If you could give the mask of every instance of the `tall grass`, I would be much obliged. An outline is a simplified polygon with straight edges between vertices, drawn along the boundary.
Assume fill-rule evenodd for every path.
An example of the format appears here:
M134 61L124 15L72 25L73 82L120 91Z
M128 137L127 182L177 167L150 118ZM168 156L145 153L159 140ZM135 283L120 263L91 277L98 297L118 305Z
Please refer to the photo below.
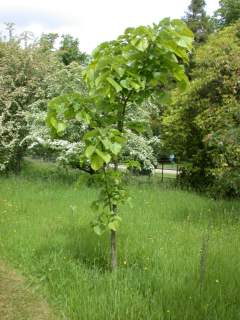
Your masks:
M124 221L118 234L118 245L119 267L116 273L109 272L109 234L97 237L90 228L90 222L93 216L89 204L96 196L97 190L94 186L86 187L84 175L80 180L77 172L62 171L54 166L45 165L40 163L29 163L20 177L12 176L0 179L0 251L1 257L23 272L31 283L46 296L49 302L58 309L62 319L80 320L103 320L107 319L152 320L236 320L240 318L240 250L239 246L240 234L240 202L215 201L186 191L181 191L161 183L156 179L152 181L147 178L128 183L133 207L125 206L120 209ZM207 246L203 245L207 236Z

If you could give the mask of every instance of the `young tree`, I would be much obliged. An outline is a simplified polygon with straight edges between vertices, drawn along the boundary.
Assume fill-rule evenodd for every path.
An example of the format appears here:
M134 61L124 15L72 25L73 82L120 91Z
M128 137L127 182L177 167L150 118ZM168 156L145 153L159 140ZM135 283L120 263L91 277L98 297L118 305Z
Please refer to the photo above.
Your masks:
M111 265L113 270L117 268L116 234L121 218L118 211L119 205L127 199L127 194L122 179L122 174L118 169L121 150L126 142L128 128L138 130L138 124L126 118L127 111L138 107L142 102L153 94L158 94L159 99L163 98L170 83L177 83L184 89L188 82L182 63L188 63L188 54L192 44L192 33L186 26L184 22L177 20L164 19L163 21L152 26L133 28L129 28L114 41L102 43L93 53L93 57L85 72L86 81L89 87L89 97L83 97L77 93L63 96L52 100L49 104L49 109L47 122L55 135L61 134L68 125L70 118L85 121L88 126L88 131L84 137L86 148L81 161L87 161L98 176L101 183L101 191L98 200L93 203L93 207L99 212L99 216L93 223L94 230L98 235L109 229L111 233ZM136 162L129 161L130 166L137 165ZM110 167L110 162L114 164L114 168Z

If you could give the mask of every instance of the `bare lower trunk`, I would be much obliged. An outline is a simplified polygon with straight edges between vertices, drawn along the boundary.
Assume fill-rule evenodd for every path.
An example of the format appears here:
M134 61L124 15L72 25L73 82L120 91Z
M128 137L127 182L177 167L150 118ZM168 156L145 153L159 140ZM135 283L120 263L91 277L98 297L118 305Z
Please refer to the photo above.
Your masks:
M116 235L116 231L112 230L111 231L111 265L112 271L115 271L117 268L117 246ZM115 215L116 215L117 211L117 206L115 205L113 205L112 210L112 214ZM117 171L118 169L118 163L116 160L114 163L114 170Z
M111 265L112 271L116 270L117 266L117 254L116 237L116 231L112 230L111 231L111 241L110 239L111 243Z
M202 290L204 287L206 274L207 268L207 259L209 247L209 240L210 234L209 236L210 230L210 222L208 228L206 232L203 236L202 245L200 253L200 289Z

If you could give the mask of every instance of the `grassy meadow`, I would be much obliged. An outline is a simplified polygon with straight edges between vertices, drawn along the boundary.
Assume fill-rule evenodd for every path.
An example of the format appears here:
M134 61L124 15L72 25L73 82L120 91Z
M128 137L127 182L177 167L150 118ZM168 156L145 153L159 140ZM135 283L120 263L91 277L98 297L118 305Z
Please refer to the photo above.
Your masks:
M44 296L61 319L78 320L191 320L236 320L240 318L240 201L218 201L187 191L178 190L174 185L172 179L163 183L156 177L140 177L127 182L132 201L132 207L128 205L120 208L123 222L118 233L118 249L119 267L117 272L111 274L109 266L109 233L99 237L89 228L93 215L89 205L98 193L94 186L86 186L84 174L80 176L76 171L67 172L52 165L39 162L28 162L20 176L0 177L0 251L1 259L22 273L33 288Z

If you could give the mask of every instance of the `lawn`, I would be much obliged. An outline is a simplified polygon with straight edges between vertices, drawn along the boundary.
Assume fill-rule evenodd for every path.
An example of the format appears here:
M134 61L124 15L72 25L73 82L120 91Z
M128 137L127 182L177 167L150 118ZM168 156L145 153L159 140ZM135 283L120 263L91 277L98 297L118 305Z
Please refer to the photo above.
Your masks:
M219 201L175 188L172 179L163 183L157 177L149 178L139 178L129 181L128 186L132 199L132 207L128 205L121 208L123 220L118 236L118 247L119 267L116 273L109 272L109 234L99 237L92 232L90 225L93 214L90 208L90 202L96 197L97 189L92 186L86 186L85 177L75 171L67 172L52 165L32 162L25 167L21 175L0 178L0 249L1 259L22 273L33 288L47 299L52 308L58 312L59 319L88 320L141 320L235 320L240 319L240 201Z

